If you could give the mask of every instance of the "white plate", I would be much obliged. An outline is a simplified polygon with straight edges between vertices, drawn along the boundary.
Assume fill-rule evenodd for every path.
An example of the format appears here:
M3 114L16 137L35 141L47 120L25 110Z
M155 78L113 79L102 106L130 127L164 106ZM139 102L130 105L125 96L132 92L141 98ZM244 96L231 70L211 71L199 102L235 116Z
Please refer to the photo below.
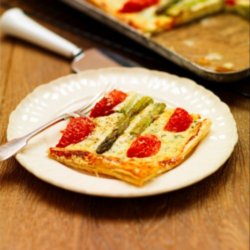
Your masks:
M189 158L176 168L158 177L143 187L136 187L118 180L99 177L88 175L67 167L47 157L48 148L55 145L60 136L60 130L65 126L65 122L59 123L32 139L28 145L23 151L16 155L16 159L30 172L39 178L56 186L82 193L101 196L116 197L136 197L157 194L182 188L201 180L213 173L228 159L238 139L235 121L228 107L223 103L211 92L187 79L164 73L137 68L131 69L119 68L86 71L75 75L70 75L38 87L22 101L11 115L7 132L8 140L21 136L27 133L54 116L58 111L67 106L75 100L93 95L107 84L112 84L117 88L126 91L134 91L151 96L157 99L165 100L167 104L183 107L190 112L199 113L203 116L211 119L213 124L210 133L198 146Z

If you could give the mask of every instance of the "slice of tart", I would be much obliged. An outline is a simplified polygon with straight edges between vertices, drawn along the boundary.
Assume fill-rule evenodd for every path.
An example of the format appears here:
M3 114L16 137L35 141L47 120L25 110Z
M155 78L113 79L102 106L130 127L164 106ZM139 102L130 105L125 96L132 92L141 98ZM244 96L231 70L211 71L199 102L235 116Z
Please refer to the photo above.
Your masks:
M118 90L114 90L98 102L87 117L82 117L72 118L63 133L62 137L57 145L49 149L49 156L54 159L70 167L86 171L96 175L103 174L139 186L141 186L155 177L181 164L207 134L210 128L211 122L209 119L203 119L197 114L190 114L185 110L181 108L168 108L165 103L159 102L155 102L150 96L144 96L134 93L125 93Z

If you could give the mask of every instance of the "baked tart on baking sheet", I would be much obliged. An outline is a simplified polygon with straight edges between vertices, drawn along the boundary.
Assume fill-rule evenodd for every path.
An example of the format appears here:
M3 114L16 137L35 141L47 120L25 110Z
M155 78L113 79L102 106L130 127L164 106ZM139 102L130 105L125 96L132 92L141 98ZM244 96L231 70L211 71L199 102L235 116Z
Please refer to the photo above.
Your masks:
M105 12L142 32L149 35L161 32L161 31L173 29L175 27L203 17L221 12L232 12L241 16L249 20L250 5L249 0L87 0Z

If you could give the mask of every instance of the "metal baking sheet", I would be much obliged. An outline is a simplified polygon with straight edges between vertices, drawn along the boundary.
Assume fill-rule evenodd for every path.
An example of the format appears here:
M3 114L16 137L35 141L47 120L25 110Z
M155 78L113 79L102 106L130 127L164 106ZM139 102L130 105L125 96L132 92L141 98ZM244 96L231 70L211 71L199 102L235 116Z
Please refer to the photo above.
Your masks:
M149 37L139 32L133 28L111 16L84 0L61 0L73 7L109 26L126 35L132 39L149 48L166 58L179 65L186 68L200 76L209 80L220 82L232 82L246 77L250 75L249 35L249 22L233 14L222 13L214 16L207 17L201 20L196 21L178 28ZM232 71L225 72L227 67L232 67Z

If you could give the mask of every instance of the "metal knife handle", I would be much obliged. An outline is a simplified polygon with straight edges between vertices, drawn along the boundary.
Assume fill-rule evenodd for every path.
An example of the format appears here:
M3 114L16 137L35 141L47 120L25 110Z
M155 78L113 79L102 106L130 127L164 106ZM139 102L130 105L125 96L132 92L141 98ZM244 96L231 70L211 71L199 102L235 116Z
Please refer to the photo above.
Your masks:
M74 44L70 42L42 26L36 22L26 15L24 13L21 9L17 8L13 8L8 10L1 16L0 21L0 29L6 34L14 36L30 42L61 55L70 58L74 57L82 52L82 49L78 47Z

